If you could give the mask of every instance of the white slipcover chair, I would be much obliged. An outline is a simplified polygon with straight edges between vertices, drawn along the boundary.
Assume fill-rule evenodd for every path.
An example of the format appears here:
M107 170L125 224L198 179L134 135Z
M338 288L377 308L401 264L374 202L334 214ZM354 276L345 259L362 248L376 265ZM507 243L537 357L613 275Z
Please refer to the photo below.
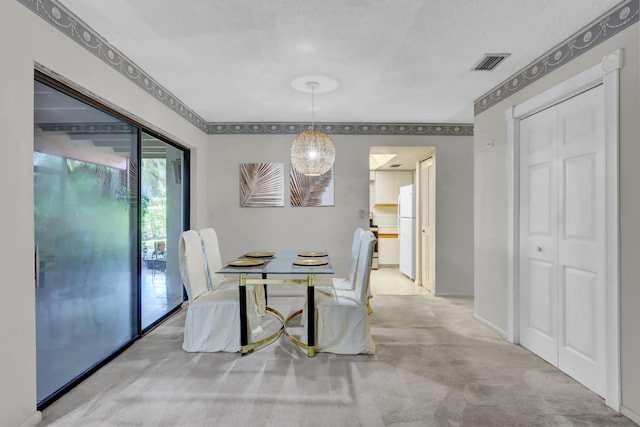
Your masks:
M239 292L237 287L208 290L203 250L199 234L193 230L183 231L180 239L179 256L179 264L182 281L188 296L187 312L185 320L183 350L190 352L215 352L219 351L236 352L240 351L240 323ZM254 336L262 332L252 289L247 287L247 313L249 342Z
M317 289L321 292L330 294L335 290L339 291L342 290L351 291L355 289L356 279L356 274L359 252L359 247L361 236L368 231L361 228L357 228L354 233L352 245L350 267L348 275L346 278L332 278L331 282L322 281L317 285ZM367 302L366 302L368 313L371 314L372 310L369 303L369 299L372 298L371 290L367 282ZM333 288L333 290L327 288Z
M367 307L367 291L375 237L370 231L364 231L361 235L358 249L359 253L355 278L355 289L351 290L325 288L324 292L315 292L315 299L317 326L316 324L316 351L343 354L375 354L375 344L372 338ZM307 331L306 322L303 329L302 339L306 341ZM306 319L307 304L306 304L301 318Z
M225 276L221 274L216 274L216 272L223 268L217 235L217 234L213 228L205 228L198 232L201 242L206 263L206 270L208 277L208 289L215 289L236 287L237 289L238 282L237 278L225 278Z
M221 274L215 274L223 267L217 234L213 228L203 228L199 233L204 251L209 281L209 289L231 288L237 289L238 283L238 278L226 278ZM253 290L259 315L265 315L266 301L264 289L262 285L249 285Z
M320 282L318 285L318 289L324 292L331 292L326 290L326 287L331 287L334 289L355 290L356 273L359 253L359 246L361 237L366 231L361 228L357 228L354 232L352 244L351 255L349 270L347 277L333 277L330 283L326 282Z

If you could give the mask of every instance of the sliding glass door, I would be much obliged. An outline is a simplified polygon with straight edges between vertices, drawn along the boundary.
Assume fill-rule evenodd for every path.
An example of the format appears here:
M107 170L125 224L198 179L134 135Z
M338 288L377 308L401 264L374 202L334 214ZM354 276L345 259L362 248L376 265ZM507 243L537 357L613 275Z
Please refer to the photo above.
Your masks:
M180 235L184 228L184 189L182 172L185 159L183 151L146 132L142 132L141 150L141 246L142 268L141 272L142 294L141 319L143 328L148 327L183 301L183 288L179 270L177 253Z
M178 239L185 226L184 179L185 152L119 117L43 82L34 81L34 208L36 265L37 391L39 405L58 395L129 344L145 330L182 303L182 291L177 256Z

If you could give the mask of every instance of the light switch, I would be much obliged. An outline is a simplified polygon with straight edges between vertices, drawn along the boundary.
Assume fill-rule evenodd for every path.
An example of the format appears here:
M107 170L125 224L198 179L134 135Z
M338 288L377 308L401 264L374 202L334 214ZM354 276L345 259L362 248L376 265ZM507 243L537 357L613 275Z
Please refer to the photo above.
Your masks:
M365 211L366 210L363 209L359 210L359 215L360 219L364 219L365 215Z

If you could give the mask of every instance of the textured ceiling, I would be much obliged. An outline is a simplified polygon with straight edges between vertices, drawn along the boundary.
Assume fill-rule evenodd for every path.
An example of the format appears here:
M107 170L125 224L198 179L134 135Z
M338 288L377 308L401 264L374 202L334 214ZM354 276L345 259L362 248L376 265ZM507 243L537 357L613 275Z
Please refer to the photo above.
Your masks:
M112 0L108 1L58 0L67 8L208 122L302 122L310 120L310 95L294 90L292 81L306 75L320 75L336 80L336 90L315 96L315 120L324 122L473 123L473 101L505 80L544 53L620 2L616 0L371 0L274 1L254 0ZM471 72L471 68L484 53L506 53L512 54L493 72Z

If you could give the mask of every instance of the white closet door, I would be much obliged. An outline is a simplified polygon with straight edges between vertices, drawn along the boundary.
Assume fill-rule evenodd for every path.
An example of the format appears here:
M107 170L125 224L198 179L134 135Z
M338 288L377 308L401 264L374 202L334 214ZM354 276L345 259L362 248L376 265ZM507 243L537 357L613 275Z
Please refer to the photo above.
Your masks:
M601 85L558 105L559 135L558 155L560 170L558 241L558 275L560 320L559 327L559 368L600 395L606 393L605 334L606 315L605 254L605 140L604 117L604 91Z
M521 344L598 393L604 396L606 383L605 344L606 291L605 286L605 147L604 124L604 90L599 86L520 121L521 178L520 193L521 246L520 275Z
M551 363L557 365L558 332L557 265L557 147L557 122L555 109L551 108L521 121L520 126L521 174L521 187L520 280L521 304L520 310L521 344Z

